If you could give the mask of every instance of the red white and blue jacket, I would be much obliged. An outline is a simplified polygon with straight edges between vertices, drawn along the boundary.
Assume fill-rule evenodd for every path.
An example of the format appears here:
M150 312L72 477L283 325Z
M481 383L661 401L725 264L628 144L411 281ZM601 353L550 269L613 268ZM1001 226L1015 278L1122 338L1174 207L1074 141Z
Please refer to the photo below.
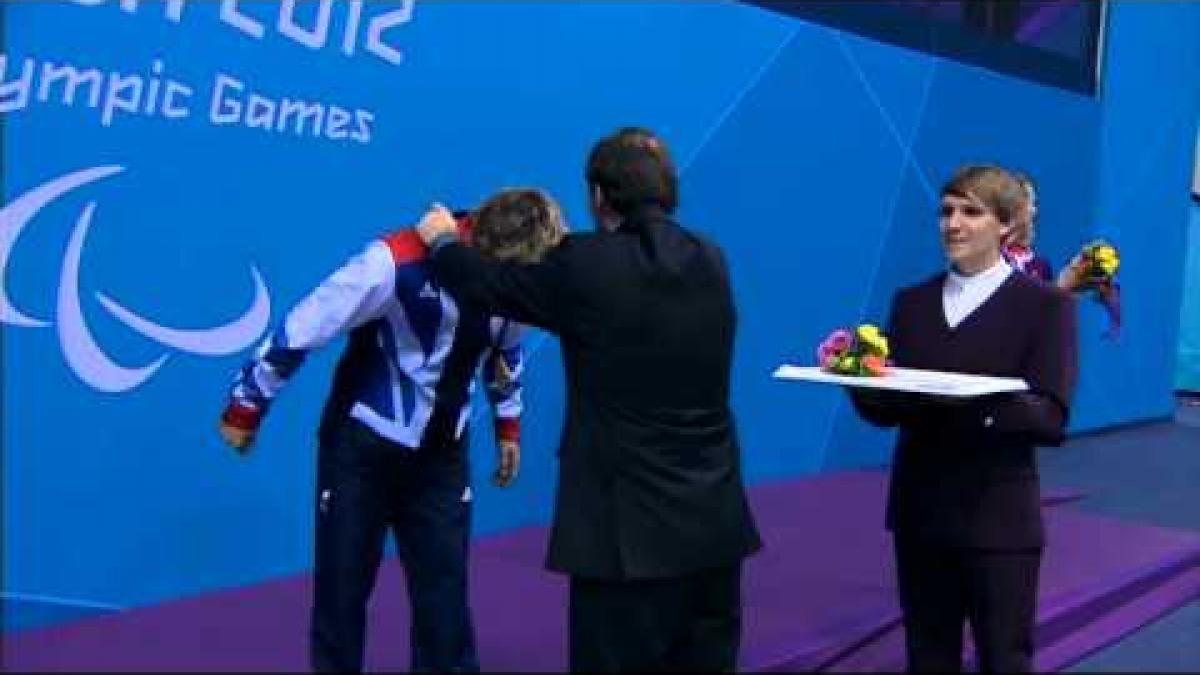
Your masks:
M414 230L404 230L373 242L300 301L257 349L256 356L236 375L224 421L240 428L256 429L261 417L311 351L346 333L350 337L337 368L322 420L322 434L348 415L388 440L415 449L435 441L461 437L470 415L470 401L480 360L499 439L518 440L522 403L520 378L524 367L520 337L525 327L503 318L486 316L471 310L462 313L453 298L438 285L427 262L425 248Z

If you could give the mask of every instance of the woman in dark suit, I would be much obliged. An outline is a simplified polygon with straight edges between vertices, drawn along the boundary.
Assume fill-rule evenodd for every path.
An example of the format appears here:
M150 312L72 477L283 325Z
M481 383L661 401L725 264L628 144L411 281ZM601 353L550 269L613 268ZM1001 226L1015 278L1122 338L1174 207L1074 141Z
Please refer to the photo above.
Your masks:
M1076 378L1077 343L1073 302L1069 294L1016 272L1000 252L1025 196L1021 184L1008 172L995 166L962 167L941 191L940 232L949 269L894 295L887 329L895 364L904 367L1021 378L1030 386L1027 392L979 397L959 402L922 395L851 392L858 413L876 426L899 427L887 508L887 526L893 533L899 595L906 633L907 663L909 671L949 672L960 671L964 620L970 624L981 671L1026 672L1032 669L1033 633L1038 577L1044 541L1035 446L1062 444Z

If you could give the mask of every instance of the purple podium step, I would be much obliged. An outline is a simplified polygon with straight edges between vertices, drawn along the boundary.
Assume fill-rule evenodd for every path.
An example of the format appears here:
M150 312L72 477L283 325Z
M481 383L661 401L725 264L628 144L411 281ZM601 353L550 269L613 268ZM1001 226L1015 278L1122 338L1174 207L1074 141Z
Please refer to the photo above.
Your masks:
M1200 535L1054 508L1045 512L1048 544L1042 566L1035 643L1035 668L1042 672L1062 669L1138 628L1157 617L1200 596ZM903 629L898 622L838 658L822 665L822 669L837 672L870 672L904 670ZM970 664L974 656L968 637L964 659Z
M882 524L887 475L876 471L855 471L759 485L750 494L767 547L748 561L744 572L744 634L740 669L748 671L846 669L874 663L870 670L891 669L903 649L887 646L900 633L893 578L890 540ZM4 636L4 669L17 671L168 672L269 672L306 670L310 578L299 576ZM1141 617L1177 604L1180 594L1194 588L1186 583L1200 536L1157 529L1048 508L1051 545L1044 565L1043 613L1060 634L1038 655L1048 663L1065 664L1095 643L1079 636L1085 626L1096 626L1097 635L1121 635L1129 623L1105 622L1110 612L1142 603ZM472 598L481 662L486 671L559 672L566 666L566 579L542 570L546 533L542 527L529 527L477 540L472 552ZM366 667L377 672L408 669L408 607L399 561L390 559L381 571L370 610ZM1060 490L1046 493L1047 507L1078 499L1080 493Z

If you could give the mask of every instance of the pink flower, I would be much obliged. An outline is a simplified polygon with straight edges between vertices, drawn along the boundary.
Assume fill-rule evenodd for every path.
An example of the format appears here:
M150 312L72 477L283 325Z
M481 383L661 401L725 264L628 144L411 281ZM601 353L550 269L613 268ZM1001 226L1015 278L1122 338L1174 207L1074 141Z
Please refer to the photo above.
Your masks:
M853 336L847 329L838 329L831 333L827 340L834 352L841 353L851 349L853 342Z
M832 354L831 348L828 341L823 341L818 346L816 353L817 364L824 365L828 359Z
M864 376L868 375L877 376L885 374L890 363L886 358L887 350L886 338L872 325L857 326L854 333L844 327L834 330L819 344L816 350L817 363L824 371L847 375Z
M830 367L830 362L845 354L851 349L853 340L852 335L846 329L839 329L834 331L818 346L816 354L818 363L824 367Z

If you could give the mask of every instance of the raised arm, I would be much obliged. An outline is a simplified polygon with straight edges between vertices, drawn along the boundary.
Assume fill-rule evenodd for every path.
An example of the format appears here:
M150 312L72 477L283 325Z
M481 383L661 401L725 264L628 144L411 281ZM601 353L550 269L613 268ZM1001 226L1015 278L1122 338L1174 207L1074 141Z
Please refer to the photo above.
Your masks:
M564 309L562 291L566 278L561 265L560 248L553 249L537 263L497 262L484 259L477 250L462 244L452 215L445 208L435 207L426 214L418 228L421 238L430 247L430 257L439 281L454 296L462 301L475 304L491 314L507 317L557 333L562 327L561 316Z

